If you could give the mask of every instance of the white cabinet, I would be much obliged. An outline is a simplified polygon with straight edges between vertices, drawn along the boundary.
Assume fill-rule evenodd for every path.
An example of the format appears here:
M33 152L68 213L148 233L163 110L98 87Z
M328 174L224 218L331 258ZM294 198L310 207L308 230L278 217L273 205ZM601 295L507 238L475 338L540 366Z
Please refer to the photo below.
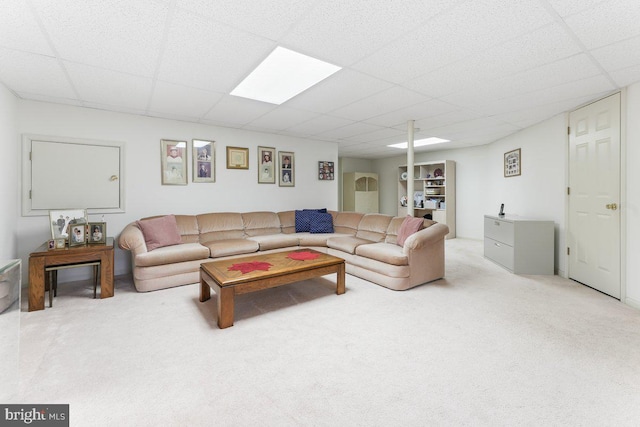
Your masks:
M554 275L554 221L530 219L507 215L503 217L484 215L484 256L515 274L531 274Z
M408 170L407 166L400 166L398 172L399 176L398 193L398 216L407 216L408 208L401 202L406 197L406 202L414 204L414 216L423 217L428 214L436 221L447 225L450 231L446 238L454 238L456 234L456 216L455 211L456 207L455 186L455 162L450 160L414 163L414 194L407 195L407 180Z
M345 211L352 211L366 213L379 213L379 207L378 174L365 172L352 172L343 174L343 205L342 209Z

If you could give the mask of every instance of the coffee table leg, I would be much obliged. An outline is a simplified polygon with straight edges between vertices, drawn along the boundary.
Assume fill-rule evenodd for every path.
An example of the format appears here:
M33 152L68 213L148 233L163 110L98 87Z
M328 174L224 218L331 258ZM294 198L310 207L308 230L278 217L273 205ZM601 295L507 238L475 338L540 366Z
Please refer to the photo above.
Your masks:
M234 290L229 288L220 288L218 292L217 304L218 310L218 325L221 329L233 326L234 318Z
M341 263L337 272L337 288L336 292L338 295L346 293L345 292L345 265L343 262L342 265Z
M202 278L201 277L200 284L200 297L199 299L201 303L210 299L210 287L206 281Z

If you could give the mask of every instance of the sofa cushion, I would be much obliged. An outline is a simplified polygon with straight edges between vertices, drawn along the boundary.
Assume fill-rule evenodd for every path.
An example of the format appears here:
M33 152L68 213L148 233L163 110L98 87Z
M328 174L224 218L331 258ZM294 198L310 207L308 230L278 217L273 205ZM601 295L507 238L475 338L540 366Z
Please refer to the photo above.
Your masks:
M355 254L360 256L390 264L399 266L408 265L408 256L404 253L402 248L396 244L385 243L381 242L382 243L377 243L361 245L356 248Z
M407 215L404 220L398 232L396 245L403 246L407 238L418 231L422 228L424 223L423 218L419 217L414 217Z
M311 218L313 213L325 213L328 211L325 208L321 209L311 209L295 210L295 232L309 232L311 224Z
M355 235L358 229L359 224L364 215L363 213L355 212L337 212L334 217L333 226L334 224L334 232L344 234Z
M284 248L294 246L299 246L299 240L296 234L289 234L277 233L279 234L266 235L254 236L247 239L255 241L259 244L259 250L264 251L266 250Z
M288 234L295 233L295 211L291 210L292 211L286 211L278 212L277 214L279 218L281 226L281 233Z
M148 251L152 251L155 249L182 243L175 216L173 215L167 215L167 216L145 219L137 221L137 225L142 231Z
M349 237L345 234L333 233L296 233L296 235L299 240L299 246L314 247L327 247L327 239L335 237Z
M376 243L369 240L364 239L353 236L347 236L343 237L334 237L327 239L327 246L330 248L336 249L347 253L354 254L357 247L361 245Z
M256 241L248 239L226 239L228 240L212 241L202 244L209 248L211 257L213 258L234 255L257 252L259 249L259 245Z
M386 236L384 241L385 243L396 244L397 242L397 235L400 228L404 220L404 217L394 217L389 224L386 232Z
M380 242L384 241L389 224L393 217L389 215L379 214L365 214L358 225L358 230L356 233L356 237L376 242Z
M186 243L184 244L174 245L158 248L150 252L142 253L135 257L135 263L137 267L144 267L164 265L196 260L203 260L208 258L210 253L208 248L197 243Z
M243 219L240 213L223 212L219 213L213 213L197 215L197 219L200 232L200 243L205 244L211 241L215 241L231 239L241 239L245 237Z
M245 234L249 237L263 235L271 235L281 233L281 227L278 215L274 212L252 212L248 213L241 213L244 225Z
M333 219L332 215L328 213L316 212L311 212L310 221L310 233L334 233L333 224Z

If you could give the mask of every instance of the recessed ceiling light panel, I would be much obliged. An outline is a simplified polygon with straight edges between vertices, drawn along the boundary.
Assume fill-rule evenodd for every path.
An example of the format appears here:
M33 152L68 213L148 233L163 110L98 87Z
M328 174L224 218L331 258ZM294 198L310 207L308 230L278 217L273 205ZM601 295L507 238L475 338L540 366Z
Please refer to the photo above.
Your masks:
M278 46L265 60L232 91L231 95L252 99L279 105L335 73L342 68L337 66Z
M450 142L450 140L435 137L431 137L425 139L415 140L413 146L417 147L436 144ZM401 142L403 143L392 144L387 146L390 147L404 149L408 148L408 142Z

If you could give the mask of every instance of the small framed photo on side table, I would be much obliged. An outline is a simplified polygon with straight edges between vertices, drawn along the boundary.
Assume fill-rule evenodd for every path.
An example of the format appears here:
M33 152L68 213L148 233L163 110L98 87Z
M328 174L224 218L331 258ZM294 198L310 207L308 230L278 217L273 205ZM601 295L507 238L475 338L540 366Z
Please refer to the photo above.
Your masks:
M69 227L69 247L80 246L86 244L86 235L87 223L83 224L71 224Z
M88 240L89 244L106 244L106 222L91 222L87 225L89 225Z

